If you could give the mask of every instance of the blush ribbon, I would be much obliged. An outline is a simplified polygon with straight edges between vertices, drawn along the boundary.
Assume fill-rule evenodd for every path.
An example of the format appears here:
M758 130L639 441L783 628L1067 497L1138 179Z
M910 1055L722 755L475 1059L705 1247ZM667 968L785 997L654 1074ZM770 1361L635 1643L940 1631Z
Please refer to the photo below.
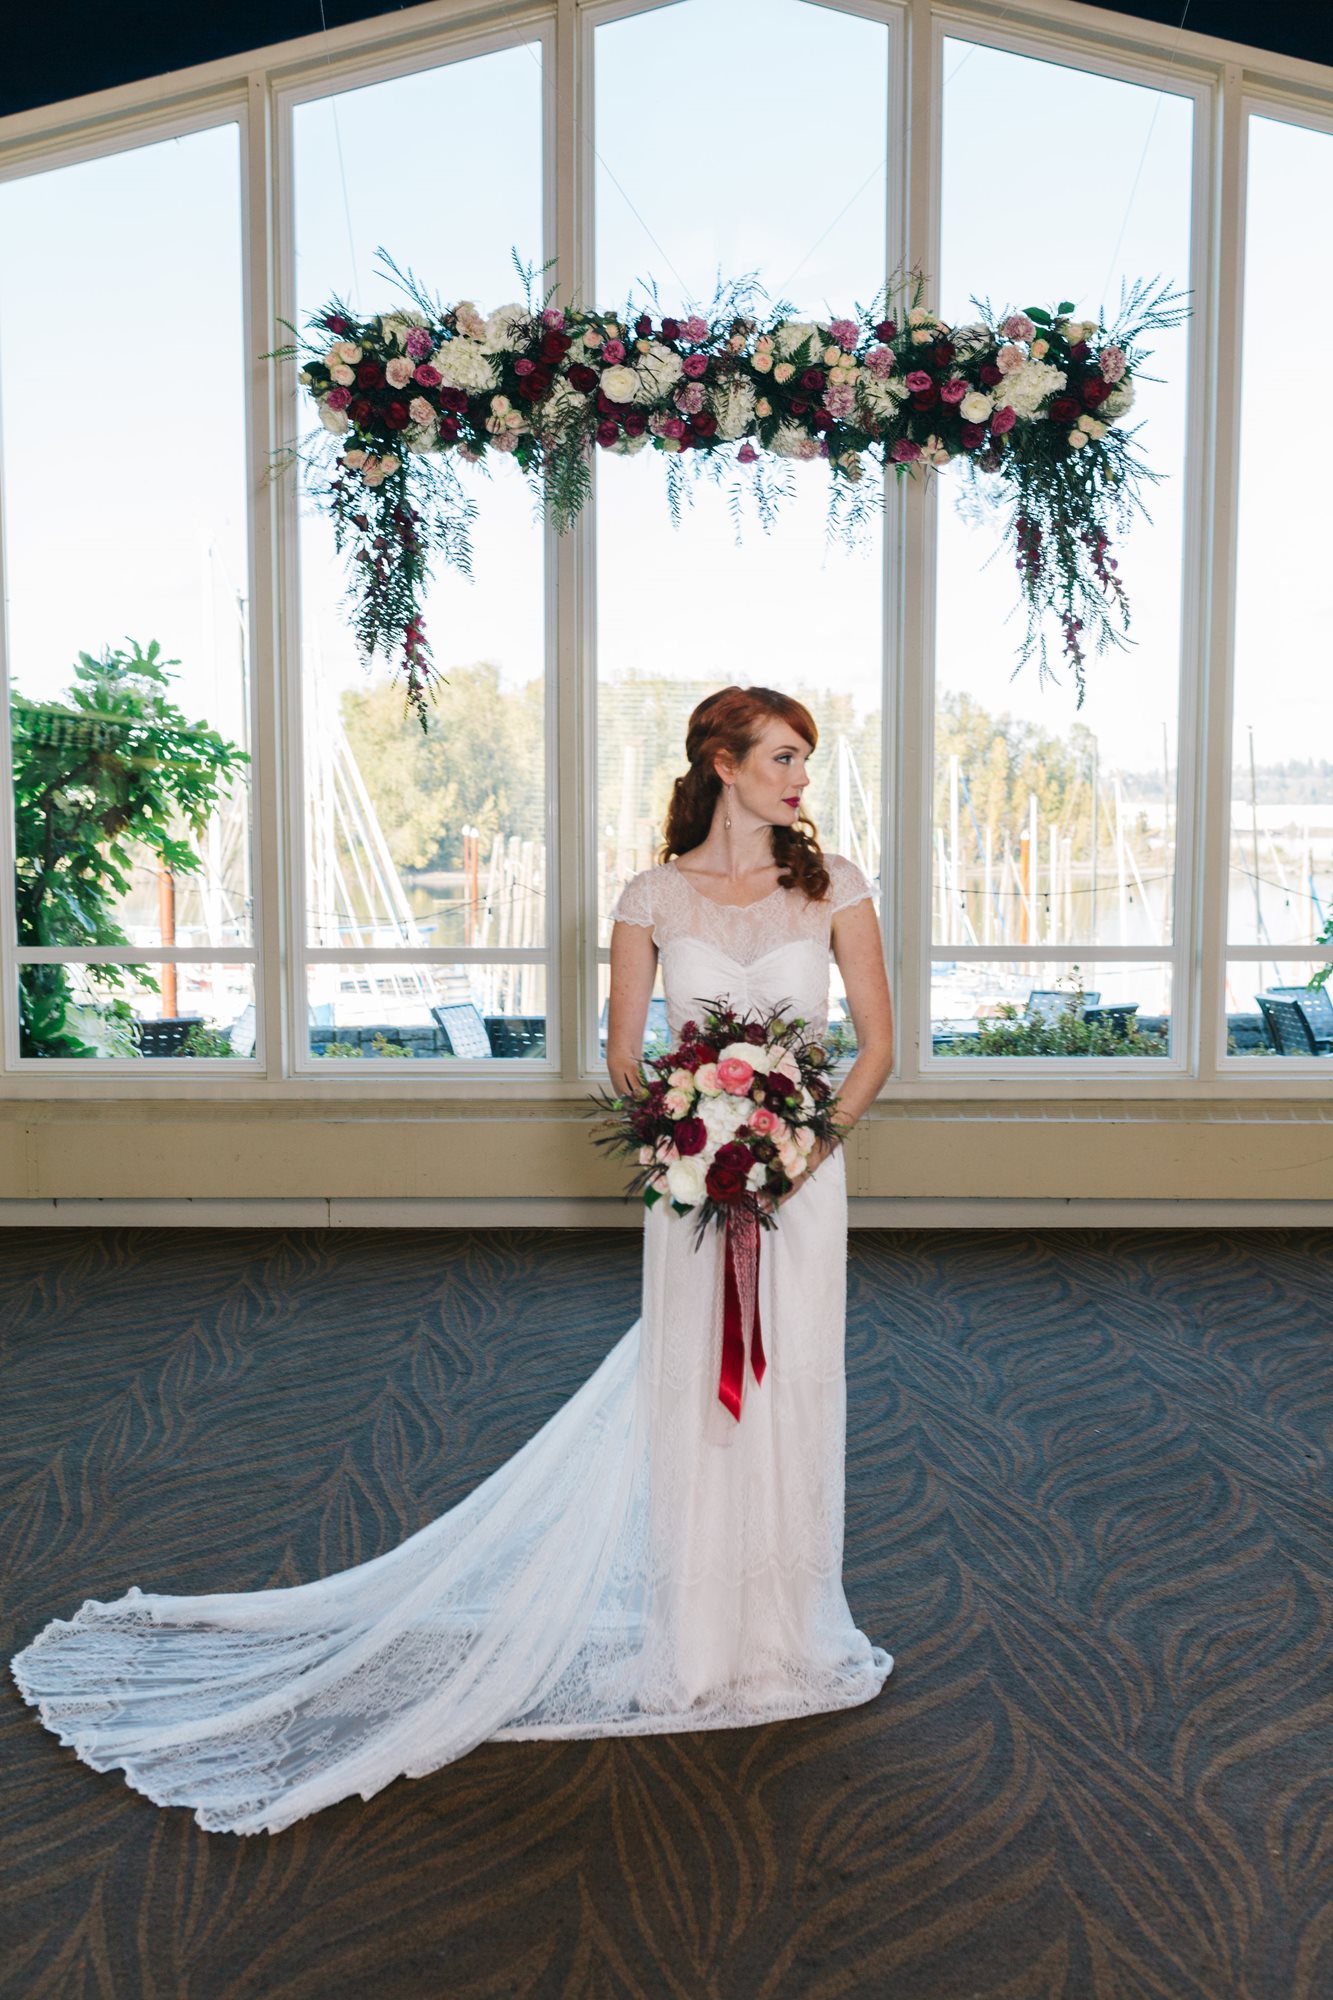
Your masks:
M760 1232L758 1217L745 1208L729 1212L725 1228L722 1353L718 1397L735 1419L740 1421L748 1340L750 1361L756 1383L761 1383L766 1367L758 1295Z

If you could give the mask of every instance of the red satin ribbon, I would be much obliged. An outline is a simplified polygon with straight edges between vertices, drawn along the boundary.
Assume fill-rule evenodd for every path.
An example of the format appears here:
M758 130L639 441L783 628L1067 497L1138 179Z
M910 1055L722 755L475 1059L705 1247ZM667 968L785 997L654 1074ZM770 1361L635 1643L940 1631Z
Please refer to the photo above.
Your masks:
M748 1334L749 1356L756 1384L761 1383L766 1367L759 1307L758 1284L760 1233L757 1217L745 1210L729 1214L725 1230L722 1353L718 1397L736 1420L740 1421Z

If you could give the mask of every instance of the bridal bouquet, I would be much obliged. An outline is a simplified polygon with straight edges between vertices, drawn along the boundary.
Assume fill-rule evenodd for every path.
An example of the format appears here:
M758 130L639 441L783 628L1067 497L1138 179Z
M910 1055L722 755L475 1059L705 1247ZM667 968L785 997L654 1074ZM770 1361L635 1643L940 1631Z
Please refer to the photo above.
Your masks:
M648 1208L666 1198L675 1214L695 1216L696 1250L710 1226L724 1230L723 1338L719 1399L739 1420L747 1338L755 1381L761 1383L766 1365L757 1299L760 1230L775 1227L778 1200L796 1186L817 1143L837 1143L843 1134L834 1115L835 1095L827 1073L832 1060L824 1044L808 1036L805 1019L774 1012L738 1011L719 1000L705 1004L701 1022L687 1020L677 1046L639 1065L640 1090L631 1097L597 1093L593 1100L606 1129L594 1142L637 1163L628 1193L640 1192Z

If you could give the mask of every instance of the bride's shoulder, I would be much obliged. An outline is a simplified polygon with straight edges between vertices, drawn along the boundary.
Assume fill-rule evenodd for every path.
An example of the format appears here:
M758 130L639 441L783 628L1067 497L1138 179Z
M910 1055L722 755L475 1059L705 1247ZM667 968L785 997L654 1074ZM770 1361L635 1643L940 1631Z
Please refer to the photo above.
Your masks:
M624 880L609 913L611 921L620 921L649 926L654 923L665 879L672 873L667 864L658 864L636 872Z
M825 900L833 914L862 899L875 897L877 891L874 883L858 864L838 853L824 852L823 861L829 877L829 887Z

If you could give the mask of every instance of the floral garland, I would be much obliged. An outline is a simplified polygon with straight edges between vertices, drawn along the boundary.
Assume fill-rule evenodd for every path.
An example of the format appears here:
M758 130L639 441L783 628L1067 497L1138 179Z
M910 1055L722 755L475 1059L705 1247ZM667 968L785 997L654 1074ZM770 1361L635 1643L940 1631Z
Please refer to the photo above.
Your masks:
M1138 485L1159 479L1119 421L1132 407L1145 334L1178 325L1188 314L1176 292L1139 284L1123 295L1114 327L1072 318L1073 302L996 316L974 298L979 320L952 328L921 303L922 278L851 316L802 320L781 306L761 320L753 308L753 279L721 291L709 311L678 316L534 303L507 304L485 315L468 300L445 309L380 254L411 306L363 318L335 299L309 322L309 337L275 353L302 361L300 380L318 405L324 443L295 453L328 480L313 490L349 560L353 625L361 651L398 661L423 727L435 669L423 627L422 600L436 552L467 573L475 505L455 467L509 454L535 482L557 532L569 529L589 496L594 449L631 454L649 447L665 455L673 516L687 469L750 482L766 527L795 461L825 459L830 469L830 528L852 537L883 502L883 482L865 478L867 458L901 475L962 459L975 484L1002 503L1028 621L1018 664L1036 654L1047 673L1046 617L1054 615L1082 702L1088 642L1123 644L1129 613L1109 534L1143 508Z

